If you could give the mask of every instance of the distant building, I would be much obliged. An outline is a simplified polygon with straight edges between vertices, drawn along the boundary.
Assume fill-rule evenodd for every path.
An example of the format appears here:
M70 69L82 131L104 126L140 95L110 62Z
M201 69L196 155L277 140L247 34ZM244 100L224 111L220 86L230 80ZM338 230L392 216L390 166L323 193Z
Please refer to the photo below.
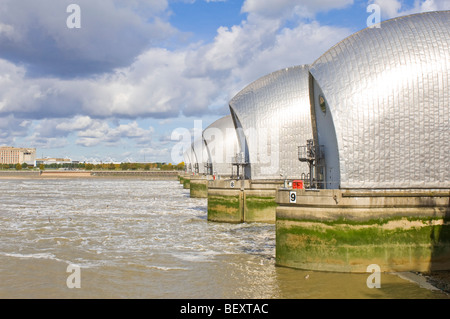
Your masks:
M6 146L2 146L0 149L0 164L15 164L19 163L21 164L26 163L32 165L34 165L35 160L36 156L36 148L19 148Z
M79 161L72 161L71 159L63 158L44 158L42 159L36 159L35 162L35 166L39 166L41 164L47 165L56 164L75 164L75 165L79 164Z

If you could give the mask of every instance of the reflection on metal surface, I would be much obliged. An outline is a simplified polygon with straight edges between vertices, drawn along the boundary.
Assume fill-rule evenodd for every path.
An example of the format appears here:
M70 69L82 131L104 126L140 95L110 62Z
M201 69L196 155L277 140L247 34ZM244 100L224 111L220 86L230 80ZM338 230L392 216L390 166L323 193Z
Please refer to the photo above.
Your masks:
M246 166L245 177L254 179L275 178L300 178L301 174L309 172L307 164L298 161L297 146L312 138L309 93L309 74L307 66L297 66L275 72L261 78L249 85L236 95L230 102L230 109L235 122L239 141L240 151L244 153L245 161L251 164Z
M192 172L192 167L191 152L189 147L184 153L183 155L185 166L185 172L189 173Z
M230 114L214 122L203 131L202 135L205 142L208 159L207 160L207 165L210 165L211 173L218 176L232 175L232 156L238 151L238 145L236 133L231 116Z
M194 156L192 145L184 152L185 171L188 173L193 173L195 170L194 165L195 167L196 160Z
M200 174L206 174L206 169L205 164L207 163L208 159L208 155L204 139L200 137L193 142L192 147L194 158L194 165L195 171L194 169L193 173Z
M450 188L450 83L449 79L450 57L450 11L439 11L401 17L382 23L381 28L365 29L343 40L319 58L311 67L310 71L324 96L328 107L327 116L331 117L336 133L336 144L338 151L341 188ZM330 128L320 127L318 123L319 133Z

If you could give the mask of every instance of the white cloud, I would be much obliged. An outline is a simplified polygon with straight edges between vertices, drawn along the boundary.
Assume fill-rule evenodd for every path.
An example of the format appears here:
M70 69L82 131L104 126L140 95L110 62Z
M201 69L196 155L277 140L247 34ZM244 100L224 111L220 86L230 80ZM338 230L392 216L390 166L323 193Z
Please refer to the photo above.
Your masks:
M285 28L275 35L272 45L261 49L248 64L239 69L234 71L235 76L242 79L236 89L243 88L243 85L248 83L266 74L283 68L301 64L311 64L323 53L340 40L351 34L350 29L324 26L317 22L310 23L302 23L293 29Z
M142 156L145 156L147 161L157 161L161 159L162 158L169 158L170 152L170 148L151 147L147 147L139 150L139 154Z
M293 27L282 27L282 22L258 17L231 28L220 28L213 43L205 45L190 51L187 56L185 76L195 78L210 78L216 85L215 98L225 104L242 88L259 77L286 67L302 64L308 64L313 62L322 54L338 41L351 34L350 30L346 28L323 26L316 21L308 23L301 20Z
M117 68L106 74L88 78L60 79L55 77L45 76L29 78L25 67L0 59L0 114L10 114L27 119L60 118L76 118L76 122L63 124L74 127L78 125L88 125L87 118L125 118L134 119L139 117L168 118L175 118L182 114L189 116L198 116L225 110L228 100L239 90L259 77L282 68L300 64L311 63L337 41L349 35L350 31L343 28L322 26L317 22L306 23L301 20L289 28L283 26L283 18L269 19L262 16L253 15L240 24L229 28L220 27L213 42L207 44L197 43L182 49L170 50L163 48L148 48L136 57L128 66ZM92 7L83 2L79 4L83 11L92 14L100 7L116 11L105 17L112 17L117 14L128 18L134 14L133 10L145 4L138 1L131 1L131 7L114 7L111 1L103 5L94 0ZM243 9L261 13L270 8L291 9L299 6L297 1L266 2L262 3L249 0L244 3ZM351 0L330 1L326 0L301 2L313 11L342 7L352 2ZM165 12L167 3L160 3L155 0L147 3L146 8L155 8L161 12ZM62 122L58 129L65 131ZM43 4L45 9L48 4L45 0Z
M40 137L38 133L35 132L30 136L25 139L27 142L27 146L42 149L58 149L63 148L69 145L69 141L65 138L57 137L50 137L44 138Z
M152 127L145 129L141 128L136 121L126 124L121 124L115 127L110 126L109 124L103 121L93 121L90 126L86 129L78 132L78 138L76 142L79 145L86 146L88 147L103 144L108 146L117 145L122 142L126 143L126 140L132 140L137 145L144 145L151 143L154 130Z
M401 2L396 0L373 0L375 1L371 1L371 2L380 6L381 12L383 16L391 18L397 16L402 6Z
M288 17L294 13L304 17L313 17L317 12L324 11L328 11L333 9L342 8L347 6L353 4L353 0L304 0L300 1L296 0L267 0L263 1L259 0L246 0L243 5L242 11L247 13L260 15L273 18Z
M4 24L0 22L0 36L3 36L9 39L12 39L18 36L15 34L15 30L13 26L6 24Z
M450 2L447 0L415 0L413 4L411 5L400 0L370 0L369 3L376 4L380 6L382 16L386 18L394 18L400 16L418 13L425 12L443 10L450 10Z
M238 25L218 28L216 38L210 43L196 43L174 50L158 47L148 47L133 58L129 65L112 68L110 72L90 77L62 78L46 75L29 77L27 67L0 58L0 117L7 118L13 116L22 122L27 120L35 125L27 124L27 130L33 130L29 141L47 148L52 141L61 147L66 147L69 139L77 145L88 147L101 146L115 146L127 144L157 152L160 156L170 154L169 148L171 144L157 138L153 128L140 126L137 119L144 118L158 118L162 120L177 118L181 115L203 117L227 111L227 102L239 91L258 78L271 72L290 66L311 63L335 43L349 35L351 31L345 28L325 26L314 20L297 19L287 27L284 23L285 15L264 17L265 10L275 9L293 13L301 9L297 2L291 1L260 3L248 0L242 9L249 13L248 18ZM332 1L319 0L302 2L311 13L344 6L354 2L349 0ZM84 53L87 57L95 46L88 42ZM132 16L134 11L128 9L120 13L127 17ZM141 1L131 1L137 7L143 5ZM158 10L165 12L164 2ZM12 139L11 134L3 139ZM112 48L106 48L101 55ZM150 2L158 5L156 0ZM120 124L118 118L124 119ZM90 41L86 38L79 41Z
M18 137L25 137L28 133L31 125L31 121L25 121L20 119L16 119L13 115L9 115L5 117L0 117L0 145L14 145Z
M45 119L38 121L34 121L34 126L31 121L23 121L15 119L11 115L6 118L0 118L0 142L5 141L15 141L17 137L25 137L30 130L33 132L25 139L28 145L35 147L48 148L54 143L54 147L57 148L68 146L69 140L73 140L75 144L88 147L97 146L111 146L124 145L141 147L146 146L152 142L155 131L153 127L143 128L135 121L121 124L114 120L100 119L93 119L87 116L77 116L73 118L59 119Z
M0 12L0 57L9 59L14 62L28 64L28 72L35 76L50 75L69 78L76 76L108 72L117 67L130 65L135 57L149 47L154 46L178 33L168 22L168 4L166 0L139 1L129 1L125 4L114 0L77 0L76 3L80 6L81 28L77 29L67 29L66 21L69 15L65 10L71 1L38 0L22 0L20 1L2 1Z
M56 129L66 131L77 131L85 129L92 125L93 121L90 117L86 116L78 116L69 121L65 121L61 122L56 125Z

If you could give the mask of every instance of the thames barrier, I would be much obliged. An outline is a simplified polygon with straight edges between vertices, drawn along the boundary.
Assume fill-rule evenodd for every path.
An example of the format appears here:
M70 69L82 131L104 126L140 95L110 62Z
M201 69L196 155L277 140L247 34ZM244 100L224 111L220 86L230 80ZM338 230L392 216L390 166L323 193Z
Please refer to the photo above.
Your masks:
M240 91L229 103L230 114L212 123L184 154L186 169L180 180L193 196L208 198L208 221L233 223L252 222L276 223L276 265L302 269L343 272L365 272L369 264L378 264L383 272L450 270L450 105L448 68L450 47L450 11L438 11L405 16L385 21L377 28L367 28L350 36L331 48L310 65L295 66L276 71L257 80Z

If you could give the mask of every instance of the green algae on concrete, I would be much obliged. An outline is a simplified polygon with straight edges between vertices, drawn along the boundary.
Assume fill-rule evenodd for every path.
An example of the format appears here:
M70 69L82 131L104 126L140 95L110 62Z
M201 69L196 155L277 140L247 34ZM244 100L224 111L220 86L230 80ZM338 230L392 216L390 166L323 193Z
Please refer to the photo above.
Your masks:
M241 192L236 194L224 195L214 195L208 194L208 220L213 221L235 223L239 223L243 221L242 210L242 196Z
M344 224L340 221L336 223L326 222L328 223L294 220L277 220L276 237L276 262L280 265L317 270L365 272L368 265L377 264L385 271L405 271L411 269L419 271L428 271L431 260L450 255L449 238L438 237L443 231L447 232L450 226L441 219L435 219L433 223L428 223L428 219L424 221L409 221L405 218L401 220L397 219L381 224L372 220L367 223L356 223Z
M361 196L356 193L345 200L338 191L317 193L297 193L297 204L288 203L289 190L283 197L277 195L278 204L276 226L276 261L277 265L303 269L345 272L366 272L367 267L372 264L378 264L383 272L396 271L425 271L450 269L450 215L449 196L442 193L427 199L425 193L396 196L375 194L378 199L374 201L369 192Z
M275 219L276 209L277 205L275 196L259 196L245 195L244 204L244 218L246 222L261 222L274 223Z
M228 180L219 180L209 181L208 188L208 220L213 221L238 223L241 222L252 222L275 223L275 218L277 205L276 198L276 189L283 183L279 181Z
M209 182L205 179L191 179L190 182L190 197L193 198L207 198L208 196L208 188L207 183Z
M183 188L186 189L190 189L190 178L186 177L184 178L183 179Z
M208 221L235 223L239 223L243 221L243 206L242 208L243 195L244 181L238 180L221 179L219 180L210 180L208 183L208 202L207 206L208 216Z

